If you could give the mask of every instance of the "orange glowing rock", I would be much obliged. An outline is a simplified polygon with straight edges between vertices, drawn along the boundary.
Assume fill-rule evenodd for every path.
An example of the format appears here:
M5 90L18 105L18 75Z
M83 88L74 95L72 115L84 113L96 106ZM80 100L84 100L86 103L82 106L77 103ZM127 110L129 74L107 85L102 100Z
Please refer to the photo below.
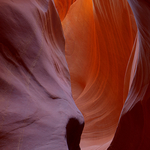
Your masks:
M55 4L56 7L59 14L60 19L63 20L67 14L68 11L70 7L76 0L54 0Z
M150 19L149 17L150 13L150 8L149 1L144 0L146 1L139 0L141 1L128 0L129 3L133 11L138 29L136 41L135 45L133 49L133 54L131 54L131 59L129 65L130 74L129 86L129 90L128 95L122 110L118 125L115 136L108 150L114 150L118 149L125 150L149 150L150 148L150 142L149 144L150 136L150 127L149 129L150 123L149 119L150 115L150 53L149 49L150 39L149 35L150 33L150 23L149 25Z
M56 0L0 0L0 99L0 149L16 150L17 149L27 150L31 149L42 150L80 150L80 144L82 150L150 150L150 120L150 54L149 50L150 40L150 2L147 0ZM85 120L85 125L82 136L81 135Z
M126 69L131 51L133 46L136 34L136 27L133 15L128 4L125 0L122 1L118 0L117 1L111 0L107 1L103 0L99 1L93 0L81 0L75 2L71 7L66 17L62 22L65 37L66 41L66 57L69 67L71 77L71 81L73 96L76 104L83 114L85 119L85 127L83 133L81 142L83 149L90 148L91 146L91 149L102 148L105 143L107 143L105 148L109 146L109 142L111 139L116 129L118 121L123 105L123 101L124 81Z

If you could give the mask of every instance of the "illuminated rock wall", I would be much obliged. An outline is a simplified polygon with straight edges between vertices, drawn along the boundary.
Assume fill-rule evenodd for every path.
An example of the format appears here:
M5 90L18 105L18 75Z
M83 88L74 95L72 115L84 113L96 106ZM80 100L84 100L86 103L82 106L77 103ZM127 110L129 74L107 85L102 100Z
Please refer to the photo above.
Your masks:
M150 138L150 128L149 130L150 122L149 118L150 116L150 53L149 49L150 43L150 36L149 38L150 30L150 22L149 24L150 18L150 2L145 0L144 1L140 0L138 1L128 0L129 3L133 11L135 18L138 30L137 34L136 45L134 51L134 59L131 61L133 62L131 74L130 85L128 95L122 110L121 115L115 136L111 145L108 150L114 150L118 149L125 150L149 150L150 148L150 142L149 144Z
M149 61L150 57L149 48L149 25L150 3L148 0L141 0L137 1L129 0L128 2L125 0L92 0L77 0L70 8L66 16L62 22L64 32L66 40L66 57L69 67L71 78L73 97L78 107L84 115L85 121L85 126L82 137L81 144L84 149L107 149L108 146L110 150L133 150L139 149L146 150L150 149L149 142L149 95L150 92L149 85L150 76L149 78ZM110 147L109 146L116 129L116 133Z
M0 0L0 98L0 149L5 150L32 150L80 150L80 136L81 138L81 150L149 150L150 130L149 111L150 99L150 58L149 45L150 41L149 37L150 27L150 2L146 0L43 0ZM85 119L85 126L83 132L82 131L84 124Z

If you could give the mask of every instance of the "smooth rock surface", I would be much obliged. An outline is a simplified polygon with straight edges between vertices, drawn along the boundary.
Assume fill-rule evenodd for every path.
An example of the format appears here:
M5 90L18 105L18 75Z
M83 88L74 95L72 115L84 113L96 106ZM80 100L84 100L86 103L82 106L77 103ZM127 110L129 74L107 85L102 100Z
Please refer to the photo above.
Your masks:
M79 146L80 138L84 123L82 114L81 113L76 106L72 97L69 72L65 56L65 43L60 20L53 1L27 0L0 0L0 77L0 149L3 150L80 150Z
M5 150L79 150L81 145L81 150L150 150L150 131L149 127L150 125L150 55L149 49L150 41L150 0L44 0L0 0L0 101L0 149ZM85 126L83 130L84 122L85 118Z

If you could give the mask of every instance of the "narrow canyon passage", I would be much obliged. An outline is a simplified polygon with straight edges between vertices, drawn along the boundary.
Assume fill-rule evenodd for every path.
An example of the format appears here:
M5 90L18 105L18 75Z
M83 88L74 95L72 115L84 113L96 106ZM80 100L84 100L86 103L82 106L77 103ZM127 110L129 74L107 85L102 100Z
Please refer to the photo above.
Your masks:
M66 42L65 48L67 63L68 63L71 79L71 84L73 97L77 106L83 114L85 121L85 125L82 136L81 143L82 149L89 150L105 150L108 146L110 150L146 150L150 149L149 145L146 141L150 138L148 126L149 126L148 116L149 100L149 68L150 63L149 40L149 21L150 5L148 0L141 0L137 1L131 0L84 0L70 1L68 0L68 7L63 7L60 9L56 6L61 17L61 12L67 12L66 16L61 19ZM115 135L113 140L114 133Z
M150 45L150 0L0 0L0 149L3 150L103 150L150 150L150 130L150 109L150 53L149 49Z

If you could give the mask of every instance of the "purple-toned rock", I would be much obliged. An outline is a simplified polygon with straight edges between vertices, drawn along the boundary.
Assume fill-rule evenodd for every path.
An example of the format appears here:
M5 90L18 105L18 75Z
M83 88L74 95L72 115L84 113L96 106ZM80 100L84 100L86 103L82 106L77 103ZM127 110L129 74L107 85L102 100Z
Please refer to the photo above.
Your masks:
M0 149L3 150L80 150L79 144L80 142L80 138L84 124L83 116L76 106L72 97L69 72L65 56L65 43L60 20L53 1L29 0L0 0Z

